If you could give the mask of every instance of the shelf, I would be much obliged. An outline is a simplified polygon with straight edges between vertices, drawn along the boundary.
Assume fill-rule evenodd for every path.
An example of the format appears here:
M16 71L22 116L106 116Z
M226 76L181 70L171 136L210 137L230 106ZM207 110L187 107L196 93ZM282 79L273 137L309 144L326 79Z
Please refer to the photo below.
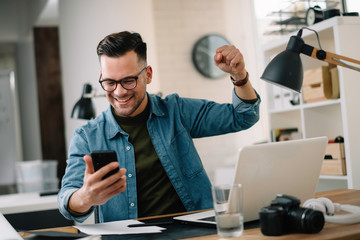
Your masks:
M358 17L353 17L347 16L349 17L334 17L320 22L308 27L318 32L325 31L326 35L322 36L320 39L324 38L328 38L331 34L332 33L328 30L335 26L347 24L348 25L359 25L360 23L360 18ZM265 52L268 51L272 51L277 48L282 48L284 51L285 49L290 37L297 34L297 31L290 33L282 38L271 41L265 45L264 45L262 50ZM315 36L315 32L304 30L302 38L306 38L310 36Z
M347 177L346 175L344 176L328 175L320 175L319 179L335 180L342 180L347 181Z
M305 103L301 106L305 109L308 108L314 108L326 106L340 104L341 102L341 100L339 99L334 99L332 100L328 100L319 102L311 103Z
M294 106L281 109L275 109L269 110L269 113L274 114L279 113L283 113L291 111L295 111L300 110L301 106L300 108L300 105L296 105Z
M279 109L270 109L269 112L271 114L282 113L292 111L296 111L302 109L309 109L314 108L327 106L339 104L341 103L341 100L339 99L335 99L333 100L328 100L319 102L311 103L306 103L299 105L295 105L290 107Z
M359 126L360 118L358 94L358 89L360 89L359 73L348 68L338 67L338 71L340 98L310 103L305 103L301 94L298 99L295 95L289 95L288 91L271 84L266 85L267 96L266 100L268 101L267 109L270 137L272 129L280 129L297 127L303 138L309 138L323 136L333 139L338 136L343 136L346 161L347 176L323 175L320 176L317 191L321 191L342 188L360 188L360 182L358 181L360 174L360 130ZM360 17L335 17L318 23L309 27L318 32L322 48L327 51L348 57L358 59L360 55L360 48L355 47L358 45ZM263 46L264 60L265 67L271 59L285 49L291 35L289 35L271 42ZM327 63L305 56L301 56L304 71L319 67ZM318 47L316 36L312 31L303 31L302 37L307 44ZM299 105L291 105L291 101L299 99Z

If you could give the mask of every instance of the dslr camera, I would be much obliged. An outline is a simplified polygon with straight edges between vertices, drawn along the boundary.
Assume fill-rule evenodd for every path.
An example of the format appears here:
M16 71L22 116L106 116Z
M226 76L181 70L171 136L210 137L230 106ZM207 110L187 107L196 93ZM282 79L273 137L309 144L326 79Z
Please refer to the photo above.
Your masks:
M317 233L321 231L324 225L325 220L322 212L308 208L304 208L300 207L300 201L298 198L288 195L278 194L276 198L272 201L270 206L265 207L261 209L259 213L260 223L261 232L265 235L272 236L277 236L288 233Z

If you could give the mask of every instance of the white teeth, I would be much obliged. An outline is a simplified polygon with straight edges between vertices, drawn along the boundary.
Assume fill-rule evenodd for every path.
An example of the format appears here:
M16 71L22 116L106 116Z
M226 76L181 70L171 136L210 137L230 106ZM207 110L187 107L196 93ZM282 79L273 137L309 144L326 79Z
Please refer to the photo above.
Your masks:
M113 98L120 102L124 102L128 101L131 97L130 97L126 99L121 100L123 99Z

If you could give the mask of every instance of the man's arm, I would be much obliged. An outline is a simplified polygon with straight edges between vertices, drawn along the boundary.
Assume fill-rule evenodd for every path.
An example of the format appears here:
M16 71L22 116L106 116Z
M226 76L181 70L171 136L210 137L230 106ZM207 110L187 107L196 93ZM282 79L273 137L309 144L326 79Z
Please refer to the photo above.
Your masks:
M215 64L223 71L229 73L234 83L235 88L235 92L238 97L244 100L250 100L257 99L257 96L248 78L248 73L245 68L245 64L243 56L239 50L234 46L229 46L225 45L217 49L214 58Z

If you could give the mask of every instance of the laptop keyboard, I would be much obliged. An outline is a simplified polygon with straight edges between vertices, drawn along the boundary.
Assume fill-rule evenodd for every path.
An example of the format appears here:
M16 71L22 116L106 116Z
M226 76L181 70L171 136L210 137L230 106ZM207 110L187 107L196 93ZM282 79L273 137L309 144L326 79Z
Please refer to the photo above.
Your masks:
M255 220L253 221L245 222L244 225L244 229L248 229L257 228L259 227L259 220ZM215 216L211 216L213 217L209 217L198 219L200 220L214 222L216 222Z
M213 217L202 218L199 220L208 221L215 222L216 220L215 221L215 216L211 216Z

